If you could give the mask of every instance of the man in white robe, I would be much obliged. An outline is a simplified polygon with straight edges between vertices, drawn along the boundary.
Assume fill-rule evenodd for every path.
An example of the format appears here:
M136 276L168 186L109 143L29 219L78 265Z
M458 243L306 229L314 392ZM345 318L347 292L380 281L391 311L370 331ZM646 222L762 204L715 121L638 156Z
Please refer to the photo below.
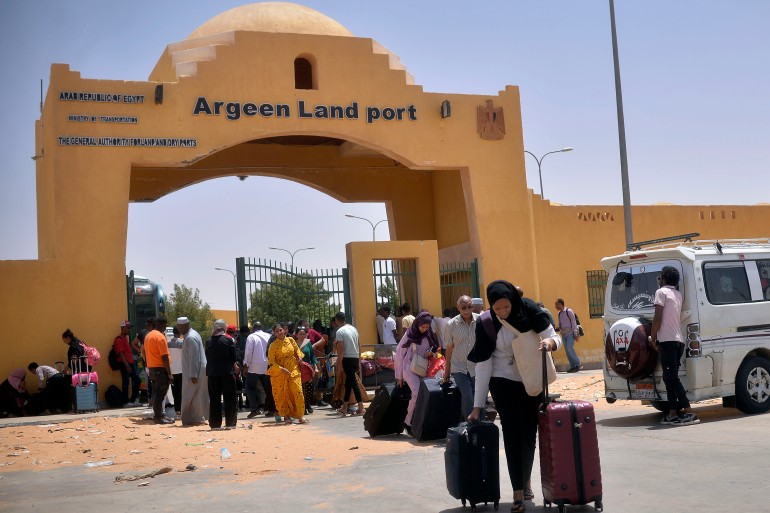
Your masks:
M182 393L181 418L183 426L204 424L209 406L208 386L206 374L206 366L207 362L202 340L200 334L190 327L189 319L181 316L177 321L177 326L184 339L182 347L182 376L183 380Z

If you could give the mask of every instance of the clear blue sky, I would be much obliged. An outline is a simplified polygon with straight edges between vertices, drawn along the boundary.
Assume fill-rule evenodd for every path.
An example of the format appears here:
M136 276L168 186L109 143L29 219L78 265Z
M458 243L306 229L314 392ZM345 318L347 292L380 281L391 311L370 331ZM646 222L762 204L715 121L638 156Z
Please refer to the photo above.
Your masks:
M568 145L576 151L548 156L543 164L545 197L561 204L618 205L622 203L608 0L500 1L493 2L318 0L303 3L339 21L356 36L373 38L397 54L426 91L493 95L509 84L521 87L525 148L539 155ZM770 2L762 0L615 1L625 113L632 204L753 204L770 201L770 193L763 185L768 178L770 119ZM0 3L0 67L3 71L0 133L0 259L33 259L37 257L34 167L34 122L39 116L39 80L47 89L50 63L67 63L85 78L146 80L167 44L185 39L195 28L218 13L247 2L190 0L112 2L108 1L6 0ZM199 184L151 203L130 206L126 268L161 281L167 290L176 282L201 289L202 298L216 308L233 308L232 277L212 267L233 268L237 255L286 259L286 254L268 250L269 245L291 249L314 246L316 250L298 253L294 264L304 268L338 268L344 266L344 244L352 240L370 240L372 230L366 222L344 218L345 212L375 220L386 218L383 204L343 204L309 188L278 179L250 178L243 183L232 177ZM282 196L293 214L279 223L245 222L253 217L242 209ZM232 210L210 215L203 207L193 214L182 208L214 196L227 198ZM163 253L145 251L148 233L157 234L157 225L167 228ZM527 175L530 188L539 191L536 163L527 155ZM385 222L377 228L378 241L388 238ZM769 236L767 226L756 236Z

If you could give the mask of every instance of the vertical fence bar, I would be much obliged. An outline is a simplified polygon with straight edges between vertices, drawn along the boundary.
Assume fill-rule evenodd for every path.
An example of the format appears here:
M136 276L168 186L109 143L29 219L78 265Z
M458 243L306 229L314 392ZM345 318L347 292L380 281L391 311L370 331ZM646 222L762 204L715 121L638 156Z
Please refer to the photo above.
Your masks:
M245 270L245 259L242 257L238 257L235 262L237 282L237 291L238 309L239 317L237 321L238 327L248 325L247 316L248 318L247 305Z

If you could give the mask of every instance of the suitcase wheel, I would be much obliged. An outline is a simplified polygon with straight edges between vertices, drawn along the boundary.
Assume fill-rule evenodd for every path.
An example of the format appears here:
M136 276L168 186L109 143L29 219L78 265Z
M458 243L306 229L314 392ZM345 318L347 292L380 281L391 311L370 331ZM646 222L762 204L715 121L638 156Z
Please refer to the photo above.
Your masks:
M499 502L495 502L494 505L494 509L496 512L499 508Z
M596 500L594 506L594 510L597 511L603 511L603 504L601 500Z
M559 504L558 507L558 512L560 513L564 513L566 510L566 506L563 504Z
M464 499L461 499L462 507L465 508L466 506L466 499L462 498Z

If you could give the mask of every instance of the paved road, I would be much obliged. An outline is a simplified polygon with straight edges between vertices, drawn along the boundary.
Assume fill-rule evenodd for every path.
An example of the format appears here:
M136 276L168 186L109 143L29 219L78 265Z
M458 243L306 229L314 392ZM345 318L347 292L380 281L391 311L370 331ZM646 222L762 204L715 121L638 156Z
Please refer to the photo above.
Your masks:
M149 487L139 488L130 484L113 484L114 473L77 468L3 473L0 482L0 511L87 511L111 513L145 511L204 511L251 512L265 510L276 513L304 511L361 512L425 511L446 513L463 511L461 505L446 493L443 458L443 441L429 451L413 451L386 457L364 457L351 466L331 473L303 473L301 468L247 483L210 478L223 470L206 469L194 472L168 474L154 479ZM597 410L602 463L605 511L629 513L646 512L770 512L766 483L770 472L770 439L767 435L768 415L747 416L721 406L695 407L703 422L696 426L666 427L658 425L660 414L648 407ZM365 436L360 421L333 421L320 410L314 417L314 426L324 429L329 436ZM510 484L501 453L501 479L503 494L500 511L507 511L511 502ZM536 463L533 478L536 500L528 504L527 511L556 511L543 508ZM570 512L593 511L593 506L567 507ZM404 444L416 443L403 436Z

